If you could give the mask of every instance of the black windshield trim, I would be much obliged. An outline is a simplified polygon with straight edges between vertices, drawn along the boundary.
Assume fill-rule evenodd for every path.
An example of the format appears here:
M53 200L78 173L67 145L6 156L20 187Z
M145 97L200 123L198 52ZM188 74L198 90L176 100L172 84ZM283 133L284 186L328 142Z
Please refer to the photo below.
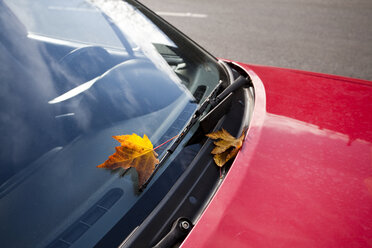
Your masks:
M156 208L152 210L141 225L133 227L133 232L126 234L129 236L119 236L123 234L121 227L117 226L110 231L97 245L97 247L118 246L117 242L121 237L121 241L125 240L120 247L149 247L153 246L168 232L174 221L180 217L186 217L195 223L211 200L217 189L223 180L220 176L220 171L213 161L212 155L210 153L213 148L213 143L211 140L204 138L203 145L200 149L197 155L164 198L160 201ZM242 131L246 129L249 123L250 110L253 103L253 99L249 89L242 88L233 93L233 100L229 112L216 123L213 130L224 128L236 136L240 135ZM199 134L201 139L205 136L196 130L194 136ZM127 223L121 220L120 223L123 228ZM173 166L171 164L168 168Z

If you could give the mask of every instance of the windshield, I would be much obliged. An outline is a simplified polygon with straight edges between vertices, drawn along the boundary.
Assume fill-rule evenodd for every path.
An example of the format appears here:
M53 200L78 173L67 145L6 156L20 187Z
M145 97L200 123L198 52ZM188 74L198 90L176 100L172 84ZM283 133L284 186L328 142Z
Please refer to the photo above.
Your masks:
M220 80L227 81L226 74L214 58L201 50L190 41L136 3L121 1L93 0L76 0L68 1L46 0L33 1L23 0L0 0L0 132L1 137L0 164L0 240L3 247L81 247L83 239L91 247L97 242L124 216L130 216L133 208L144 194L137 191L137 174L133 169L122 176L96 167L107 159L118 145L112 136L135 133L141 136L146 134L155 146L177 135L184 127L201 101L206 98ZM143 204L151 206L160 200L176 180L183 169L178 169L168 173L158 173L154 179L158 188L151 201ZM161 159L169 143L156 151ZM127 224L134 227L140 224L141 217L137 222ZM146 190L151 190L151 183Z

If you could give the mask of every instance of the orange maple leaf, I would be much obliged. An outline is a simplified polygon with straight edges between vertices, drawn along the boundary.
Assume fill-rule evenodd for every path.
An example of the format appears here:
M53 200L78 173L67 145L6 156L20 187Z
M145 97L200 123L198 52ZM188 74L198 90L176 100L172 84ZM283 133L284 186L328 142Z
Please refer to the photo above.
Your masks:
M153 146L151 142L145 134L142 138L136 134L133 133L132 135L127 135L113 136L113 138L120 142L121 146L115 147L116 152L110 156L105 162L96 167L109 169L113 170L121 167L125 169L132 167L136 169L138 176L138 186L139 188L146 182L153 172L155 168L155 165L159 163L156 152L154 151Z
M219 140L214 142L215 146L215 148L210 152L215 155L214 156L214 160L216 164L220 167L222 167L226 162L235 157L242 146L245 134L243 131L243 134L238 138L234 137L224 129L205 135L208 137L215 140Z

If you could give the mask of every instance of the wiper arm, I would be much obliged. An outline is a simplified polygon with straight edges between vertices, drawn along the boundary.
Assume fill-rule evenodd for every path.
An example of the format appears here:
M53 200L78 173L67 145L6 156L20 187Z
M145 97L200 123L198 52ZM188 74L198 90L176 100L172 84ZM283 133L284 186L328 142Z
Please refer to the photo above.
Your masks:
M211 107L213 108L217 105L231 93L243 87L248 87L252 85L251 79L248 77L239 76L234 82L230 85L214 99L211 100Z
M251 79L248 77L239 76L234 82L224 89L221 93L217 95L218 92L222 86L222 82L221 80L217 86L206 100L201 104L185 127L176 139L172 145L167 151L151 175L146 182L142 186L139 191L143 191L159 169L163 165L167 159L175 150L189 131L200 118L208 107L212 110L221 102L231 93L243 87L247 87L251 86Z

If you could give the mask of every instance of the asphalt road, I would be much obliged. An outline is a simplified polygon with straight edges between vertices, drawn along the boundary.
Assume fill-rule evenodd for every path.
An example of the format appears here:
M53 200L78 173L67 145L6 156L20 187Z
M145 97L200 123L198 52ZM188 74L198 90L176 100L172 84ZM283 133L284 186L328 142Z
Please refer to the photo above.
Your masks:
M255 64L259 64L298 69L372 80L372 0L214 0L139 0L175 26L215 56Z

